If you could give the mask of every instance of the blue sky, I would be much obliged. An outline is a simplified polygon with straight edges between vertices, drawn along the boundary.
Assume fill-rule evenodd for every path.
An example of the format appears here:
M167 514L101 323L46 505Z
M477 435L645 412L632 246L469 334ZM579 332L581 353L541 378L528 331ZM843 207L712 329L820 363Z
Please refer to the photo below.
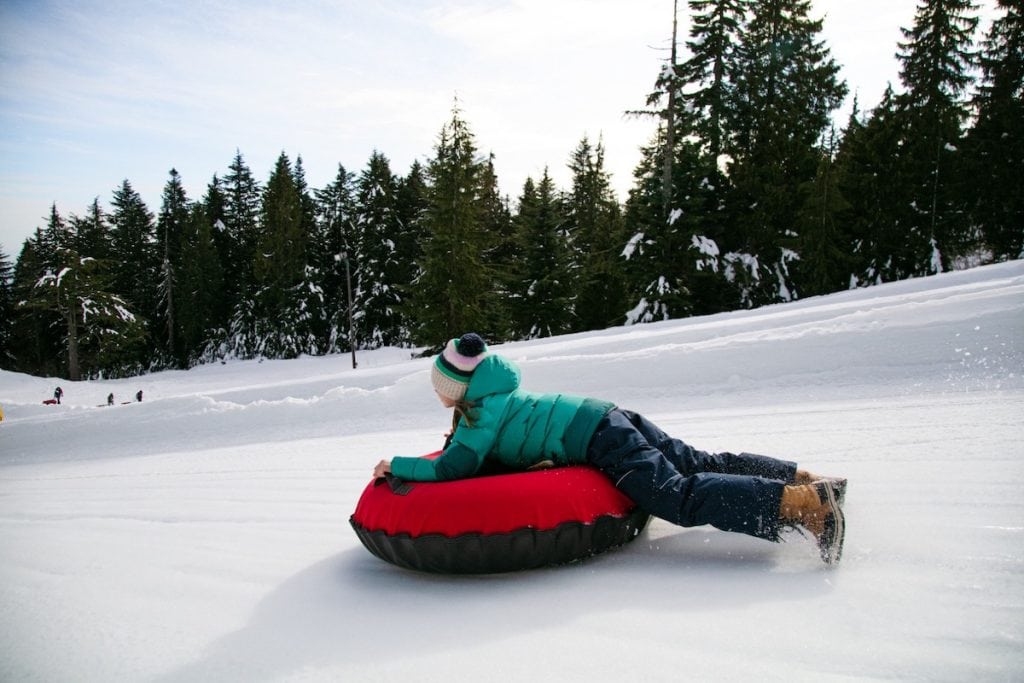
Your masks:
M191 199L199 199L214 173L223 175L238 149L260 182L266 180L279 153L302 157L309 185L320 188L333 180L339 163L358 174L376 148L390 159L393 173L404 175L414 160L427 161L456 98L483 154L493 152L502 192L516 198L527 176L539 177L546 165L560 187L568 183L567 158L583 136L604 139L607 166L620 199L624 199L653 123L622 117L625 110L642 107L667 51L672 0L347 0L279 3L260 0L126 2L95 0L0 0L0 247L13 259L55 202L62 215L83 214L96 196L107 209L112 192L127 177L155 213L171 167L178 169ZM859 92L862 109L872 107L899 71L894 56L901 26L911 26L915 0L814 0L815 16L825 16L824 35L852 91ZM688 27L684 0L680 0L680 35L685 38ZM990 17L994 0L980 3Z

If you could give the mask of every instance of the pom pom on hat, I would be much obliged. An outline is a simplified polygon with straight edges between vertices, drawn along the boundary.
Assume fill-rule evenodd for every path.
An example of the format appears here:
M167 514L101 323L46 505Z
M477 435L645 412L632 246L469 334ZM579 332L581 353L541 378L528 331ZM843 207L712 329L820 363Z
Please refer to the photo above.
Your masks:
M436 358L432 367L431 378L433 387L438 394L453 401L461 400L464 396L474 370L487 355L487 345L477 333L468 333L457 339L450 340L442 351Z

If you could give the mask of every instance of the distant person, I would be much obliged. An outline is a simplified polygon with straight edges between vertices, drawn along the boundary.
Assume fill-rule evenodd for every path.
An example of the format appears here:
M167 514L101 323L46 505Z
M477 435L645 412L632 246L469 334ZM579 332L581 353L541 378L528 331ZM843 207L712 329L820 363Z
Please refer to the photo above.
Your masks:
M777 541L782 528L798 525L812 533L824 562L831 565L841 558L846 520L841 507L846 488L846 479L821 477L798 468L795 463L760 455L702 452L666 434L644 417L601 400L563 394L535 394L519 389L520 372L511 360L489 353L483 338L471 333L450 341L433 362L431 377L433 387L444 406L455 409L455 422L450 443L438 459L399 457L379 462L373 473L378 478L390 474L405 481L438 481L476 476L487 459L521 471L544 465L589 464L604 473L616 487L645 512L684 527L708 524L720 529Z
M114 405L114 395L115 394L111 393L108 396L107 401L107 405L110 406Z
M54 396L54 399L58 405L61 404L61 399L64 393L61 387L59 386L55 388L53 396Z
M137 402L142 402L143 398L143 392L144 391L140 390L136 393L135 397Z

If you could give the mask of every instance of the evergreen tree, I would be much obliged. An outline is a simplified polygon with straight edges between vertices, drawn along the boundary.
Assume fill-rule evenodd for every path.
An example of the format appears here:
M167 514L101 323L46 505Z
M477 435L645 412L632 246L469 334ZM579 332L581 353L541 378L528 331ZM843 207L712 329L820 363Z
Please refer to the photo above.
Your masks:
M395 182L388 159L376 149L357 182L357 199L358 213L356 222L358 241L355 257L356 279L354 301L358 344L362 348L374 348L401 344L409 338L400 314L401 299L397 277L396 245L395 240L399 227L395 201Z
M238 150L223 181L223 191L225 196L224 213L224 222L230 256L224 271L226 289L230 299L236 306L242 303L243 298L252 296L254 283L252 270L256 255L256 247L259 236L259 221L262 208L261 188Z
M677 190L673 205L675 212L666 217L666 226L682 222L677 230L682 234L686 258L681 258L682 278L678 291L687 295L668 304L670 313L710 314L737 307L736 289L724 278L727 266L734 271L738 257L736 252L743 244L738 228L730 219L739 212L730 204L734 197L732 179L723 171L726 161L738 155L735 144L740 106L737 90L742 79L741 67L749 0L691 0L692 23L687 47L691 56L682 66L681 75L685 90L683 101L688 129L677 152L683 173L676 176Z
M411 285L420 277L419 264L422 259L422 245L425 238L425 223L429 206L429 190L425 169L418 161L414 161L407 175L397 180L396 195L396 209L399 226L399 237L396 241L397 280L403 287L403 298L407 303L411 296ZM409 320L414 317L408 304L402 307L409 328Z
M723 309L726 289L720 273L719 231L715 229L715 220L719 212L707 205L715 189L705 174L706 168L696 140L686 135L677 145L673 155L672 210L664 217L656 202L663 176L657 169L658 142L644 149L644 157L633 175L638 179L626 206L626 222L631 235L620 255L624 258L631 306L626 315L626 322L631 324L683 317L689 315L716 312Z
M207 191L202 201L204 211L208 219L218 232L226 232L227 202L227 198L224 189L224 183L215 172L207 187Z
M797 230L801 237L799 271L804 295L809 296L827 294L847 288L851 262L847 248L850 242L841 226L849 220L849 205L839 191L839 178L835 166L836 134L833 128L829 138L829 144L821 150L817 173L814 179L805 183L800 189L802 202Z
M307 183L301 154L296 159L293 171L295 185L299 198L302 216L301 227L301 232L308 237L316 235L316 217L317 205L312 192ZM313 257L314 249L307 238L307 248L311 252L306 254L307 263L315 265L316 261Z
M179 299L188 304L180 307L177 320L180 349L179 361L188 366L194 365L198 360L211 360L210 354L223 335L222 324L223 304L223 284L221 264L214 237L215 230L207 213L205 203L197 202L190 205L188 220L182 235L181 253L185 256L179 268L178 285Z
M237 303L229 293L232 289L225 286L226 274L237 270L231 262L232 252L232 243L226 225L226 210L227 200L223 183L215 173L208 186L206 193L201 203L203 217L208 225L217 260L216 274L217 282L216 287L217 297L211 312L212 318L210 323L215 331L212 336L220 337L223 342L231 312ZM190 226L190 233L196 235L202 230L197 226Z
M24 305L56 314L56 320L51 331L62 339L61 348L66 352L66 361L62 369L70 380L81 380L78 336L80 316L76 303L78 296L77 277L71 277L63 289L64 277L68 272L80 274L79 256L74 247L74 235L53 204L39 250L42 268L35 274L36 278L29 295L24 301Z
M290 161L286 154L282 152L269 179L264 193L261 220L262 228L254 264L254 274L262 292L261 299L268 306L267 312L272 315L282 310L283 293L302 280L305 264L306 235L302 231L303 225L302 204L292 173Z
M118 377L136 375L143 369L137 360L146 353L146 329L125 300L112 290L106 262L88 257L78 257L77 264L69 254L69 265L64 270L64 275L55 281L46 276L37 283L37 289L45 291L49 287L64 288L70 308L67 312L69 349L73 335L76 342L81 377ZM70 366L69 378L74 379Z
M38 274L34 283L24 289L25 297L19 305L26 310L43 312L49 325L48 333L60 341L60 345L66 352L66 362L59 369L68 379L77 380L104 372L115 374L138 371L130 362L138 353L144 334L124 300L111 293L100 261L80 254L77 249L77 237L63 220L54 205L38 256L44 257L34 263ZM49 363L44 363L42 369L49 369Z
M162 195L162 202L157 221L157 248L160 258L158 281L159 305L156 316L160 323L158 335L161 350L165 353L168 361L181 367L184 359L184 349L178 344L179 308L188 306L178 289L178 277L183 258L181 247L184 242L184 234L188 228L190 206L180 175L173 167Z
M752 14L744 35L736 87L735 141L731 176L736 189L732 222L743 230L728 242L733 277L738 279L744 302L751 306L799 297L798 281L790 272L790 264L798 260L801 237L796 231L802 209L800 187L816 177L819 157L817 146L828 126L831 113L842 103L847 87L837 79L839 68L821 39L822 21L809 19L810 0L756 0L751 4Z
M626 314L627 325L661 318L659 310L652 310L646 297L651 273L660 270L652 261L662 226L667 223L663 195L665 177L662 171L661 160L665 152L664 127L660 126L654 139L647 145L641 147L641 159L633 173L634 181L625 205L624 221L628 238L621 253L624 263L628 301L634 305Z
M903 201L907 194L900 166L903 142L905 138L904 121L897 110L896 97L890 86L885 92L882 100L864 123L858 120L856 110L851 116L837 155L836 166L838 191L851 207L844 229L850 244L850 264L846 275L849 287L870 286L903 278L912 271L907 226L911 221L911 207Z
M906 90L898 100L905 134L901 147L901 175L908 179L908 194L902 200L913 208L903 229L908 233L910 251L902 258L912 262L911 269L903 277L922 275L949 270L957 257L967 253L973 246L966 215L962 187L958 187L962 128L967 116L965 94L971 82L971 68L976 58L971 47L978 18L970 13L977 7L969 0L923 0L917 9L913 28L902 30L906 41L900 44L901 79Z
M508 304L511 293L515 286L515 264L521 256L507 198L501 196L492 153L483 166L481 178L481 214L482 228L487 241L484 257L486 268L492 273L494 278L491 288L494 300L491 310L491 341L512 339L511 320Z
M567 229L571 246L573 275L576 297L574 304L575 331L600 329L623 323L626 304L624 275L619 259L624 241L621 211L610 185L610 178L604 167L604 147L600 142L594 147L585 135L572 154L570 166L573 175L572 188L566 198Z
M657 137L643 150L644 156L634 173L636 183L626 204L627 241L623 250L630 304L626 322L633 323L715 312L735 306L734 288L725 280L727 258L739 258L722 250L743 244L729 231L731 180L721 167L734 151L732 132L738 108L736 90L747 0L725 0L714 2L692 0L688 60L677 65L674 22L671 61L663 70L649 104L660 102L659 92L669 96Z
M415 305L418 312L417 324L413 332L416 343L430 347L438 347L449 339L467 331L476 331L486 337L492 334L493 286L495 277L487 268L483 255L491 242L484 231L481 200L484 163L478 158L474 136L456 108L450 121L442 128L435 149L435 155L428 165L430 184L429 203L425 220L426 235L420 267L421 273L416 285Z
M152 333L148 325L158 307L157 283L160 262L156 244L154 217L140 196L126 179L119 188L114 191L111 203L110 230L111 288L126 301L130 310L138 312L138 321L145 331L148 338ZM153 351L151 338L136 361L142 367L147 366Z
M323 290L315 279L316 270L307 266L306 257L308 236L303 230L303 212L302 203L288 157L283 151L278 159L264 191L260 238L257 247L253 271L257 290L250 306L244 299L236 310L232 323L232 346L235 353L246 356L258 355L273 358L292 358L304 353L315 354L320 353L320 341L315 332L323 326Z
M967 146L969 161L967 165L968 197L974 198L969 204L974 221L981 230L985 246L995 261L1024 258L1024 134L1024 20L1020 1L998 0L997 5L1005 13L994 21L984 43L981 57L982 83L975 98L977 120L968 137Z
M70 217L71 229L75 236L76 242L75 246L79 253L97 259L107 259L110 255L110 227L97 197L89 207L85 216L80 218L74 215Z
M703 174L716 196L723 197L727 194L726 178L719 168L724 156L731 153L737 105L735 90L740 77L740 48L744 41L744 20L749 0L690 0L691 20L690 37L686 44L691 55L680 69L678 78L684 113L688 113L688 133L700 141L700 152L705 164ZM721 204L723 200L719 199L711 204ZM713 218L716 214L710 213L707 218Z
M15 302L13 290L14 272L14 266L0 244L0 368L13 370L15 357L13 344L13 338L15 307Z
M344 166L339 164L335 180L323 189L315 192L316 208L315 239L311 240L312 263L317 264L323 286L327 314L325 350L331 352L344 351L349 337L348 306L345 258L355 254L355 241L352 232L356 214L356 206L353 174L345 170Z
M45 273L52 272L56 265L55 250L47 249L44 231L38 227L33 236L25 241L15 265L12 289L16 303L13 319L12 341L10 350L13 355L12 369L22 372L44 376L59 376L63 371L61 360L64 354L62 347L61 320L58 312L47 307L31 304L38 297L34 286Z
M510 290L510 305L512 320L512 333L515 338L539 338L568 333L572 328L571 303L573 299L568 247L562 205L553 181L546 168L538 186L530 179L526 180L519 201L519 209L514 220L518 245L518 257L514 263L515 286Z

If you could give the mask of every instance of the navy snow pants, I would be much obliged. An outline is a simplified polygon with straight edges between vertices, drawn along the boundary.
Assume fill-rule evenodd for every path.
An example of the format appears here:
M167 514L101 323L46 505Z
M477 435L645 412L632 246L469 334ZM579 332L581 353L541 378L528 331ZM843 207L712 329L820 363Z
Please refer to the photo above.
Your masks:
M616 487L648 513L675 524L688 527L709 524L719 529L746 534L774 541L778 540L780 503L784 485L794 480L796 463L748 453L724 453L712 454L697 450L677 439L671 437L641 415L615 408L600 422L588 447L587 460L609 477Z

